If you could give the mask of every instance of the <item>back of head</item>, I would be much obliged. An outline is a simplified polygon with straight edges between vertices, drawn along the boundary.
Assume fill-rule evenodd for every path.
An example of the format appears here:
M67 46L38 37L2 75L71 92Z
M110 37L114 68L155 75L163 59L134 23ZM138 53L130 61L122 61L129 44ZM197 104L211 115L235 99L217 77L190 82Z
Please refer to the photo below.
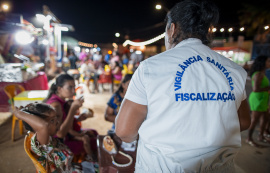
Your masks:
M254 61L251 68L249 75L252 76L255 72L264 70L266 67L265 68L266 64L266 60L269 58L267 56L261 55L257 57Z
M57 78L56 76L56 81L52 84L49 90L49 92L47 98L43 100L45 101L42 102L47 102L47 101L54 93L55 95L58 88L59 87L63 87L63 85L64 85L66 81L70 81L70 80L74 81L74 78L71 76L67 74L60 74Z
M122 82L123 83L125 83L131 80L133 75L134 74L127 74L123 77L125 78L121 81L121 83L119 87L115 93L118 93L123 92Z
M52 106L51 106L47 104L43 103L33 103L29 104L20 110L30 114L32 114L41 118L44 119L48 117L48 116L44 114L49 113L55 110L54 109ZM35 132L31 126L27 123L23 121L23 123L25 127L26 130L33 132Z
M177 34L172 42L177 43L183 40L190 38L196 38L201 39L204 44L208 44L209 42L209 36L208 32L210 27L218 22L219 17L219 13L218 9L216 5L208 1L192 0L184 0L184 1L177 3L168 13L166 18L166 22L169 27L171 23L177 24L176 25Z

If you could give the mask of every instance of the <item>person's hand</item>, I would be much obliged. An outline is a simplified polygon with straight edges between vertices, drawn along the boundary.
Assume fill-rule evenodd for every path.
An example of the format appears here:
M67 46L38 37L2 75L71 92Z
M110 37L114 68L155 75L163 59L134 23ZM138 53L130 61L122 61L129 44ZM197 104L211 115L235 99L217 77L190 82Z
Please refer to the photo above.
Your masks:
M19 118L18 115L20 111L21 110L17 107L16 106L13 110L13 114L18 118Z
M87 118L85 113L83 113L78 117L77 121L82 121L87 119Z
M78 99L77 99L72 102L71 108L72 110L76 110L80 108L82 105L84 101L84 98L82 97Z

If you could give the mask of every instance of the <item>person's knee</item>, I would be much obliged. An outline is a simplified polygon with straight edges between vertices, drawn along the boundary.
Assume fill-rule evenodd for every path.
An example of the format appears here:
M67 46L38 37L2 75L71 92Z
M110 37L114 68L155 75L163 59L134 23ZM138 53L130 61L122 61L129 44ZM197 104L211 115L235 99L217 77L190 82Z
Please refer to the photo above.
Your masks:
M89 136L88 135L84 135L82 138L82 140L84 144L88 144L90 140Z

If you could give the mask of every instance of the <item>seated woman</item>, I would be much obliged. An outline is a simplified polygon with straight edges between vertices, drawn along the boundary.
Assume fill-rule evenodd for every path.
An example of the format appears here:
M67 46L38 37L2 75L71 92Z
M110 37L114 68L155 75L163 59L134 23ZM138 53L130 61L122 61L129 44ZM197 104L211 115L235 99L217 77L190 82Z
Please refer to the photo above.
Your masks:
M69 150L67 146L62 143L57 139L51 136L55 135L59 128L59 121L55 109L51 106L47 104L41 103L36 103L34 104L30 104L20 110L17 108L15 109L14 114L17 118L23 120L26 129L34 133L31 139L31 151L36 155L37 159L46 170L46 172L56 173L59 172L82 172L79 170L75 170L71 163L73 157L73 153Z
M89 156L85 157L92 161L92 156L93 154L90 147L90 140L88 135L83 132L76 133L73 131L74 123L74 116L82 105L83 101L82 97L72 102L68 111L65 111L65 106L66 102L65 99L71 99L75 94L75 84L74 80L70 75L66 74L61 74L56 78L56 82L52 85L49 91L48 97L43 101L54 107L57 113L61 127L56 133L56 137L61 139L61 141L67 145L75 155L79 155L85 153ZM77 136L76 139L71 141L69 137L66 137L68 133L74 134L72 136ZM80 103L78 107L73 105L78 103ZM97 133L93 132L92 134L95 134L95 138ZM96 144L92 146L96 149Z
M113 125L111 131L113 131L115 130L115 126L114 124L115 118L118 112L121 105L121 103L124 97L128 87L130 81L132 77L132 74L126 74L120 86L117 91L113 94L109 101L108 101L105 113L105 120L112 122L113 122Z
M122 70L120 66L118 61L112 61L111 64L111 69L113 70L111 70L113 77L114 81L115 80L121 81L122 77Z

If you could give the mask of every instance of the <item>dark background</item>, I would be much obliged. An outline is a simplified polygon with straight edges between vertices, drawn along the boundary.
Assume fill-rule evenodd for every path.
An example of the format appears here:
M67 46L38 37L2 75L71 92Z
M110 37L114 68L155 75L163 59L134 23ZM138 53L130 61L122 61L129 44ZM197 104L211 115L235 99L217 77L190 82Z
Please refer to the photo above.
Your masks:
M57 18L59 18L63 24L69 24L74 26L75 32L62 33L65 35L69 35L74 37L80 41L91 43L101 43L112 42L116 40L114 33L119 32L121 35L120 39L124 40L124 35L129 35L129 39L137 39L146 40L154 37L162 33L165 29L161 22L163 22L166 14L166 10L161 10L159 11L155 9L155 4L159 3L170 9L180 0L163 0L159 1L155 0L135 0L137 1L129 0L90 0L86 1L80 0L67 0L63 1L57 0L15 0L10 1L12 6L10 12L13 13L22 14L25 19L32 23L37 27L43 26L35 20L35 14L42 14L42 5L47 5ZM214 0L220 11L220 15L219 26L238 26L239 24L238 18L239 10L243 9L242 3L250 3L248 1L228 0ZM268 2L264 0L256 0L256 2L252 1L251 3L255 4Z

